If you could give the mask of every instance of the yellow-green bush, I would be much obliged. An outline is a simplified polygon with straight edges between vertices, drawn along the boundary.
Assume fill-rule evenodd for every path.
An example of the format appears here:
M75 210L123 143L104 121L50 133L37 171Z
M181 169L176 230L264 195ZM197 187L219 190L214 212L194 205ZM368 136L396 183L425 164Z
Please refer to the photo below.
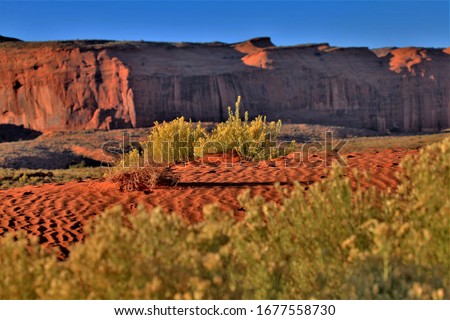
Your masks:
M202 156L206 153L224 153L234 151L238 153L240 157L250 160L259 160L273 158L293 151L295 146L294 141L283 149L277 148L276 141L282 125L281 120L274 122L267 122L266 117L260 116L251 121L248 120L248 111L244 115L244 120L241 119L240 112L240 98L239 96L235 106L234 114L228 106L228 120L223 123L219 123L213 131L205 137L199 139L195 146L195 156Z
M245 112L245 120L241 121L239 108L240 102L240 96L236 104L236 110L234 114L229 107L229 119L224 123L219 123L210 134L198 122L195 126L191 121L186 121L183 117L177 118L169 122L158 123L152 128L147 140L141 144L143 153L135 149L124 155L109 171L106 175L111 181L119 183L121 189L126 190L152 189L161 180L174 183L178 180L170 171L169 166L175 163L192 160L196 157L202 156L213 148L215 153L223 153L231 151L235 151L243 158L251 160L261 160L283 155L293 151L295 146L295 142L276 148L276 139L281 129L281 121L267 123L265 117L259 116L251 122L248 121L248 114Z
M201 127L200 122L195 126L189 121L185 121L184 117L180 117L170 122L164 122L160 124L156 122L149 135L147 141L141 144L142 152L136 148L127 153L123 153L122 157L115 163L111 166L105 176L109 180L115 183L118 183L121 190L152 190L156 185L163 184L175 185L179 179L171 170L171 165L178 162L190 160L194 158L194 144L200 137L204 137L206 133L205 129Z
M398 299L450 299L449 255L450 179L450 138L421 150L419 159L409 159L402 163L405 171L397 191L380 193L373 189L364 191L359 187L353 192L348 179L339 168L333 168L329 179L313 185L306 192L299 183L290 191L280 188L281 203L268 202L260 197L252 198L247 191L238 198L246 212L244 221L238 222L215 205L205 206L205 221L188 226L175 214L165 214L159 208L147 213L142 207L136 215L125 216L119 208L108 211L91 225L87 241L74 245L68 259L58 263L55 257L46 253L35 243L31 245L31 251L27 251L27 241L21 236L16 242L11 235L3 238L0 247L0 299L149 299L203 298L208 299Z
M194 144L197 140L206 136L206 131L199 123L195 125L190 121L185 121L183 116L172 121L160 123L155 122L155 126L152 130L144 146L145 155L151 164L153 162L167 164L190 160L194 158Z

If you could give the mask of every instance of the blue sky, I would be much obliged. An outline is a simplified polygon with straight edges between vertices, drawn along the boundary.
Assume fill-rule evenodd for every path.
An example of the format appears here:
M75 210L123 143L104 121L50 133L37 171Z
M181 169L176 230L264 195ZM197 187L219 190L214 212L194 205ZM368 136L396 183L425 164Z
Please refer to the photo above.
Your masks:
M0 35L15 37L25 40L34 41L77 39L104 39L125 40L210 42L211 41L236 42L259 36L270 36L276 45L287 45L325 42L339 46L367 46L372 48L390 46L411 46L444 47L450 46L449 26L450 1L263 1L88 1L0 1Z

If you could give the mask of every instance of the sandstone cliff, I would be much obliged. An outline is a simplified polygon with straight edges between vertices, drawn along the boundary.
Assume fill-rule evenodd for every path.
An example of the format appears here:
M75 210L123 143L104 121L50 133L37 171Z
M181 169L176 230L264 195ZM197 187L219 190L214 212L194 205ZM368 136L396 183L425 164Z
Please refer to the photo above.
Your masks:
M390 130L405 131L436 130L450 127L450 53L449 49L391 48L372 50L365 48L338 48L324 44L275 47L268 38L259 38L236 44L212 43L205 44L177 43L83 41L49 42L44 43L0 42L0 123L22 125L33 130L111 128L149 126L156 120L169 120L181 115L197 120L216 121L226 118L228 105L232 105L238 95L242 96L244 108L250 111L250 115L265 114L271 119L280 118L286 121L344 125L374 129L382 131Z

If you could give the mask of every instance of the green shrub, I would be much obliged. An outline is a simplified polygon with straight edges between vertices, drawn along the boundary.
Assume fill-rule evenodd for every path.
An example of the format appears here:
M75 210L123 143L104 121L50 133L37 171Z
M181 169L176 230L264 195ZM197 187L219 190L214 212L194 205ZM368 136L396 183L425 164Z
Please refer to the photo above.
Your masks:
M30 185L37 185L45 183L58 182L66 182L76 180L82 180L92 178L94 179L103 177L106 169L102 167L98 167L92 168L88 167L86 168L60 169L51 170L21 169L10 169L0 168L0 189L5 189Z
M346 241L345 246L351 253L348 259L348 266L352 272L348 277L354 297L369 298L425 298L450 298L450 276L448 267L450 263L450 156L450 139L448 138L441 142L430 145L420 151L419 159L409 158L402 162L405 173L400 177L402 182L395 194L384 194L381 198L382 202L377 208L378 215L368 219L358 226L361 236L354 235ZM370 241L368 247L358 246L363 236Z
M276 141L282 125L281 120L274 122L267 122L266 117L260 116L249 122L248 117L248 111L244 115L244 120L241 119L240 112L240 104L241 100L239 96L235 106L234 114L228 106L228 120L223 123L219 123L213 131L204 138L200 138L196 144L195 152L195 156L200 157L208 153L225 153L235 151L242 158L249 160L260 160L272 158L292 152L295 146L294 141L285 149L276 148Z
M70 165L69 166L69 171L70 169L74 169L85 168L86 167L86 163L83 159L82 161L76 164Z
M295 147L295 142L291 142L288 146L276 147L276 140L281 128L281 121L267 123L265 117L259 116L250 122L248 120L248 115L246 111L244 122L240 118L240 97L238 97L234 114L229 106L229 119L224 123L219 123L211 133L207 133L206 129L202 127L200 122L195 125L190 121L185 121L183 116L172 121L160 123L155 122L155 127L152 128L147 140L142 144L143 154L136 149L124 154L121 158L105 176L112 182L118 182L121 190L136 190L151 189L161 182L175 183L179 180L169 169L171 164L192 160L196 157L202 156L213 148L215 153L237 152L243 158L250 160L260 160L273 158L292 152Z
M115 163L112 166L105 175L108 180L118 184L121 190L151 190L157 185L164 184L173 185L177 183L179 179L172 171L170 165L177 162L191 160L194 155L193 145L198 138L205 135L205 130L201 127L199 122L196 127L190 122L185 121L183 116L170 122L164 122L161 124L155 121L155 126L151 131L147 141L141 144L143 150L142 154L136 147L127 153L123 153L122 157Z
M307 192L297 183L292 190L280 189L280 203L268 202L260 197L252 198L248 191L238 198L246 212L244 221L235 221L230 213L223 212L217 204L204 207L205 220L189 226L177 214L166 214L155 208L149 214L141 207L135 215L126 215L118 208L108 211L92 224L85 242L74 245L67 260L60 262L40 249L37 243L27 244L23 237L16 241L11 235L3 238L0 247L0 299L7 299L203 299L435 299L450 299L449 261L450 171L450 138L421 150L419 159L403 161L404 172L397 192L380 192L375 189L363 190L358 185L354 191L340 168L333 168L328 179L310 186Z
M18 180L19 184L26 185L28 184L30 180L27 174L23 174Z
M145 155L150 162L153 162L167 164L178 162L187 161L194 158L194 145L198 139L206 136L206 131L199 122L195 127L191 121L186 122L183 116L170 122L164 122L160 124L155 121L155 127L152 129L147 141L144 145Z

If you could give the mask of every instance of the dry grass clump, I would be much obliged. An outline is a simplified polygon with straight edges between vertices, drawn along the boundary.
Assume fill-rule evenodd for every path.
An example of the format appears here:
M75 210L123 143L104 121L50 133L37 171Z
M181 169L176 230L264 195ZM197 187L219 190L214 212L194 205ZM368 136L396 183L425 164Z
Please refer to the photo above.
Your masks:
M166 185L169 186L176 185L180 178L174 173L170 167L149 167L137 168L129 170L117 172L109 177L110 182L118 183L120 191L140 191L151 190L158 186Z
M121 160L112 167L106 175L107 180L118 184L121 191L136 191L153 190L156 186L167 185L176 185L180 178L175 174L170 166L154 166L145 162L137 149L133 149L130 153L126 154Z

